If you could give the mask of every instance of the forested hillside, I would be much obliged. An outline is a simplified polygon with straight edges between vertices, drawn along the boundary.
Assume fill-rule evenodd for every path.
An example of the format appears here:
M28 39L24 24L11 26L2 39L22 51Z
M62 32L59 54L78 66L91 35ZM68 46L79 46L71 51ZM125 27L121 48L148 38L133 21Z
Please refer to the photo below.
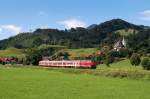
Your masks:
M73 28L69 30L46 29L38 29L33 32L23 33L21 33L13 37L8 38L10 39L1 40L0 43L0 49L5 49L11 47L19 48L19 49L36 47L42 44L57 45L61 45L65 46L69 48L90 48L97 47L105 45L113 46L115 42L122 38L122 34L124 35L127 40L127 46L132 49L137 50L141 49L146 51L147 52L149 51L150 47L150 31L149 27L135 25L127 22L123 20L119 19L114 19L100 24L98 25L92 25L87 28L82 28L80 27L75 29Z

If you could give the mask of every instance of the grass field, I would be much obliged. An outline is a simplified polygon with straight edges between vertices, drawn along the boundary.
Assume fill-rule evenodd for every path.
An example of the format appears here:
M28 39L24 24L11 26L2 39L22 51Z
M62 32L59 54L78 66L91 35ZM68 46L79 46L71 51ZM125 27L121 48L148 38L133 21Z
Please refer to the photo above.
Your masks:
M71 74L53 70L54 69L44 69L25 67L4 67L0 66L0 99L149 99L150 97L150 81L144 80L137 80L114 78L99 76L95 76L84 74Z
M11 57L11 56L20 58L25 56L25 53L24 55L23 50L18 49L14 48L10 48L5 50L0 50L0 57Z
M68 49L64 50L67 51L70 55L70 57L71 59L75 57L86 57L93 54L94 53L98 52L99 50L96 48L83 48L79 49Z
M126 30L124 29L119 30L115 31L115 33L118 33L123 36L127 36L131 34L133 34L134 31L137 32L137 30L130 29Z
M82 48L80 49L65 49L63 50L67 52L71 55L69 56L71 60L73 58L76 57L85 57L97 52L98 52L98 49L96 48ZM5 50L0 50L0 57L12 57L10 56L21 58L25 56L25 52L24 54L23 50L18 49L14 48L9 48ZM51 45L49 46L54 47L63 47L65 46Z
M127 70L143 70L142 66L141 65L137 66L132 66L129 59L126 59L112 64L110 64L110 68L109 68L104 64L102 64L98 65L98 69L114 69Z

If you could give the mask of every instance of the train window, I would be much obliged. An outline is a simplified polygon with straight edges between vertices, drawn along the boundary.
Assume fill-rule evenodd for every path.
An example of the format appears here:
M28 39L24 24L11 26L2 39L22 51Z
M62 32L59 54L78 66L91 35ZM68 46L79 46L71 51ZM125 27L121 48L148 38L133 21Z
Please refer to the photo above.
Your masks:
M50 62L47 64L52 65L52 63Z
M57 66L57 63L53 63L54 66Z
M62 65L61 61L60 63L59 61L58 65Z

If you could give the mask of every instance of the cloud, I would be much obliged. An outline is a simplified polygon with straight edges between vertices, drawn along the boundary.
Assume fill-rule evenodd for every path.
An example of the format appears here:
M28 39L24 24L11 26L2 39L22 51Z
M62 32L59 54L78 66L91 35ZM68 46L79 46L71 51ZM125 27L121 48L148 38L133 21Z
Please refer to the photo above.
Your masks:
M68 29L73 28L82 27L86 27L86 23L83 22L83 21L75 19L70 19L66 20L59 22L60 24L64 25L64 27Z
M2 30L0 27L0 32L1 34Z
M47 13L43 11L39 11L38 14L38 16L48 16L48 14Z
M0 30L1 32L4 31L10 32L16 34L20 33L21 31L21 27L14 25L0 25Z
M146 10L140 13L142 15L142 19L150 21L150 10Z

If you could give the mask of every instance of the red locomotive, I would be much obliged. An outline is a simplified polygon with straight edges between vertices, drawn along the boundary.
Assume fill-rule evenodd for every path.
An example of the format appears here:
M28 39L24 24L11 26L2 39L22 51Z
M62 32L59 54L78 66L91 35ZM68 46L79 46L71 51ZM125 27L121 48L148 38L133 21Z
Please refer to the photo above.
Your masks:
M40 66L51 67L61 67L76 68L88 68L95 69L96 67L96 63L91 61L92 60L68 60L56 61L42 60L44 61L40 61L39 64Z

